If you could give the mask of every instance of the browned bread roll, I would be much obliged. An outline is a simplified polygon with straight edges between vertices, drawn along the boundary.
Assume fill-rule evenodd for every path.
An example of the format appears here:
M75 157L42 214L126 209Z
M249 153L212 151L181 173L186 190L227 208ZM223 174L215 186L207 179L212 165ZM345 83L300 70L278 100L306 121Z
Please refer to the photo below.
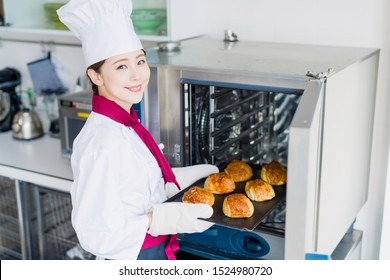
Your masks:
M216 173L209 175L205 181L204 186L205 189L215 194L224 194L229 193L234 191L236 187L234 180L226 173L224 172L219 172L221 173Z
M272 161L268 164L263 165L261 169L260 178L269 183L272 185L283 185L287 183L287 169L278 162L276 161Z
M242 182L250 179L253 175L252 168L246 163L240 160L235 159L230 162L227 166L224 171L225 172L231 176L235 182Z
M253 179L255 180L250 180L246 182L245 187L245 192L246 194L251 200L260 202L270 200L275 197L275 193L273 188L270 184L266 182L261 179Z
M209 191L197 186L193 186L183 194L182 201L182 202L186 203L199 204L204 203L213 206L215 199L214 194Z
M235 193L227 196L225 198L223 202L223 212L227 217L234 218L248 218L252 216L254 211L254 207L251 201L244 194L240 193Z

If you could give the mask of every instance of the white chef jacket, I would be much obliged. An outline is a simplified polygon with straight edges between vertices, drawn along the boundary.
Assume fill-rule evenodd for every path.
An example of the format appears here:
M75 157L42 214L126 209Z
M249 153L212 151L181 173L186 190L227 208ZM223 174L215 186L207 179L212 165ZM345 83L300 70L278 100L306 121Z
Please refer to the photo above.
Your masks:
M72 223L82 247L87 251L97 256L109 259L136 259L143 243L148 225L147 213L154 204L161 203L167 199L164 189L164 182L161 171L155 158L133 129L116 122L105 116L92 112L83 128L74 142L71 161L74 181L71 187L72 208Z

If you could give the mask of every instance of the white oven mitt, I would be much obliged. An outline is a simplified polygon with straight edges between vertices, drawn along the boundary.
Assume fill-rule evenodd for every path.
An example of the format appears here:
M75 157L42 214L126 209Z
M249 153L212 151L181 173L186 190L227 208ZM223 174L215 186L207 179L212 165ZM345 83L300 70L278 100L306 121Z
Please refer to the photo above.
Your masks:
M199 218L210 218L213 213L213 208L206 204L191 204L176 202L158 204L153 206L151 222L148 233L154 236L170 234L203 232L212 226L214 224L209 222L198 219Z
M175 175L176 179L180 186L182 190L186 189L192 184L202 178L204 178L214 173L218 173L219 171L218 167L214 165L208 164L201 164L197 165L184 167L172 168L173 172ZM165 186L165 191L168 199L175 195L180 191L175 184L171 183L167 183Z

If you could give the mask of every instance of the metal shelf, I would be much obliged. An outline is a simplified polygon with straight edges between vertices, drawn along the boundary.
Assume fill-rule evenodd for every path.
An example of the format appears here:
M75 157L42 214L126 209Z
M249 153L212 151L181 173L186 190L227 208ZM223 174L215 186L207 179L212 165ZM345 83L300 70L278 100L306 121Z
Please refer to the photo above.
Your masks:
M83 250L80 246L75 232L71 224L71 210L72 208L70 194L61 192L50 190L38 186L34 187L35 199L37 207L38 218L37 222L38 226L38 235L41 259L57 260L76 259L92 259L94 256Z
M70 194L52 190L32 184L15 180L0 176L0 259L4 260L11 259L43 259L54 260L77 259L92 259L94 256L83 250L79 244L76 234L71 224L71 210L72 208Z
M14 182L10 179L4 177L0 177L0 259L22 259L21 241L20 236L18 214L17 208L16 195L14 186Z

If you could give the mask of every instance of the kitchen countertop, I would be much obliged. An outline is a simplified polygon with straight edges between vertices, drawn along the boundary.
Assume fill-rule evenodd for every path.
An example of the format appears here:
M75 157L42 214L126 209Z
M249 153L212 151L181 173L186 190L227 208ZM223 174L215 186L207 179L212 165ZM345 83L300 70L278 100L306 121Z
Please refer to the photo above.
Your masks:
M32 183L49 188L65 192L69 192L73 177L69 159L62 156L60 139L54 138L47 135L37 139L29 140L17 140L13 138L11 132L0 132L0 175Z

